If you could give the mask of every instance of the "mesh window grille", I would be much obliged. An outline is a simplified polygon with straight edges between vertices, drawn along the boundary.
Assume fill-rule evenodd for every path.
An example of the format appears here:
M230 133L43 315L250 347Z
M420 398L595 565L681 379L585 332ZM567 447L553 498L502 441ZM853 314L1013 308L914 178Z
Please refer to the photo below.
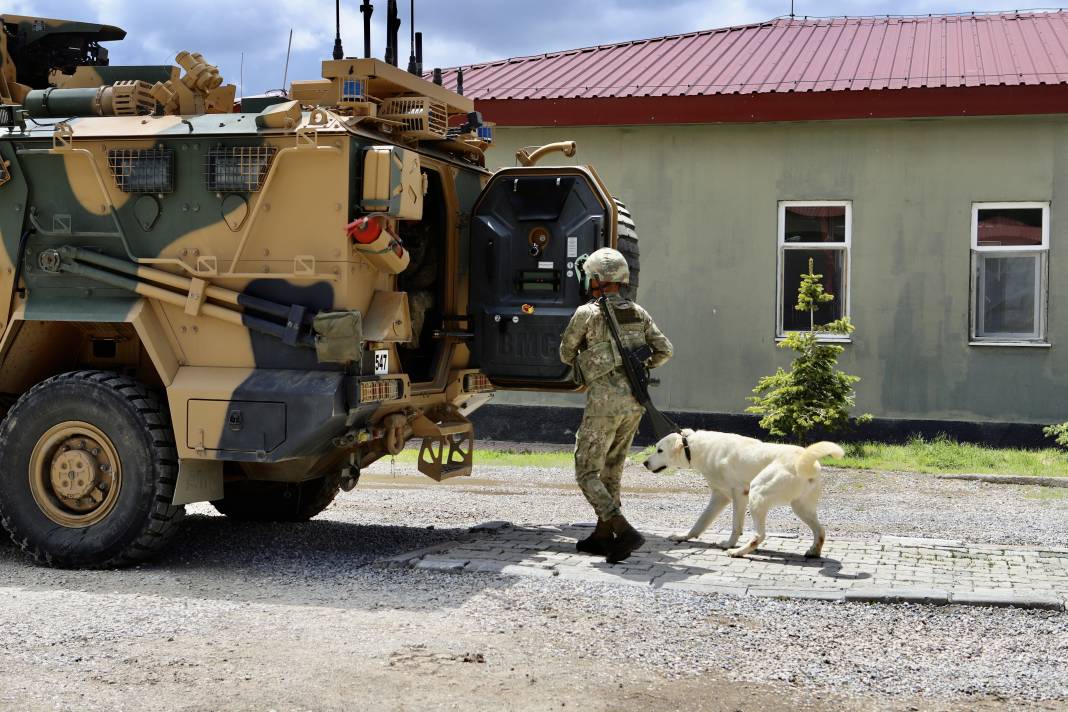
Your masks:
M448 129L448 116L445 104L423 97L401 97L384 100L379 110L379 117L397 124L400 132L413 138L433 140L445 139Z
M169 193L174 191L174 152L169 149L152 149L142 150L121 149L108 151L109 167L118 186L124 193Z
M257 192L262 189L277 151L274 147L259 146L253 147L234 147L216 146L209 150L206 161L206 181L209 190L220 192Z

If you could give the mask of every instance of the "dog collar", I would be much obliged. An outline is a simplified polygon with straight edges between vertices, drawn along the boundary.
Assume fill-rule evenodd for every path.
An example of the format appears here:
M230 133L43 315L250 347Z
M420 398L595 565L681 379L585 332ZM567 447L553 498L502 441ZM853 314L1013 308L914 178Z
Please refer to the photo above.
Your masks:
M690 445L686 436L682 436L682 442L684 447L684 451L688 464L692 463L692 457Z

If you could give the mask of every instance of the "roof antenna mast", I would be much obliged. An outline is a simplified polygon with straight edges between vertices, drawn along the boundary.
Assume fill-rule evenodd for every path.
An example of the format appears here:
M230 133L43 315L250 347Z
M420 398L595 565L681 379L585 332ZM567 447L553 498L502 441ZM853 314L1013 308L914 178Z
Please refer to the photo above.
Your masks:
M399 53L398 48L398 37L401 24L398 11L397 0L388 0L387 9L387 35L386 54L385 61L394 67L398 66Z
M333 52L333 60L340 60L344 58L344 52L342 44L341 33L340 0L336 0L336 34Z
M409 61L407 71L414 75L422 74L418 70L418 65L416 53L415 12L415 0L410 0L410 27L411 45Z
M292 46L293 30L291 27L289 34L287 52L284 73L282 88L283 93L288 96L287 84L288 80L288 70L290 62Z
M791 0L790 3L790 16L791 18L795 17L795 13L794 2L796 0Z
M364 58L371 58L371 17L374 11L373 3L368 0L364 0L360 8L362 14L364 19Z

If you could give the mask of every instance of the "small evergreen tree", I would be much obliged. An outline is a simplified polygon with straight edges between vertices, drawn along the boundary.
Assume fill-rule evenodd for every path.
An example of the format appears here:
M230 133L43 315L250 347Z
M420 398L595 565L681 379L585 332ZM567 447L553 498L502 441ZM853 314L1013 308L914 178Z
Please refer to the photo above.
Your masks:
M797 354L788 372L779 367L775 374L761 378L748 400L754 403L746 412L761 415L760 426L774 435L801 443L813 429L820 428L831 432L843 429L850 423L850 411L855 405L854 385L860 378L837 370L838 357L844 350L841 345L819 343L818 332L849 336L855 329L847 316L817 328L815 322L815 312L824 304L833 301L834 295L825 292L822 282L822 275L814 273L814 263L810 258L808 272L802 275L795 310L809 312L810 332L790 332L777 347L792 350ZM869 422L872 416L865 414L855 419L856 423Z
M1049 426L1044 429L1044 434L1048 437L1052 438L1059 445L1065 448L1068 448L1068 422Z

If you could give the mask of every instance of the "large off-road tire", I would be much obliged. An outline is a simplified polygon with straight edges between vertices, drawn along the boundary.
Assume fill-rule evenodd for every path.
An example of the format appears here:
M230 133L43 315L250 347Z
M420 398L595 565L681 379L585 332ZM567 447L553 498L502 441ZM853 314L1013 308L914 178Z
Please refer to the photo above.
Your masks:
M340 491L340 476L330 475L298 483L284 483L250 480L239 480L225 483L224 499L211 501L216 510L230 518L241 521L274 522L301 522L309 520L327 508Z
M631 215L625 204L617 199L613 199L616 205L618 217L617 222L617 231L618 237L617 248L626 258L630 272L630 283L620 291L627 300L637 301L640 271L640 255L637 230Z
M15 543L42 565L69 568L111 568L143 562L163 548L175 533L184 514L184 507L171 505L178 472L178 460L166 408L143 384L112 372L80 371L62 374L42 382L22 396L0 424L0 521Z

